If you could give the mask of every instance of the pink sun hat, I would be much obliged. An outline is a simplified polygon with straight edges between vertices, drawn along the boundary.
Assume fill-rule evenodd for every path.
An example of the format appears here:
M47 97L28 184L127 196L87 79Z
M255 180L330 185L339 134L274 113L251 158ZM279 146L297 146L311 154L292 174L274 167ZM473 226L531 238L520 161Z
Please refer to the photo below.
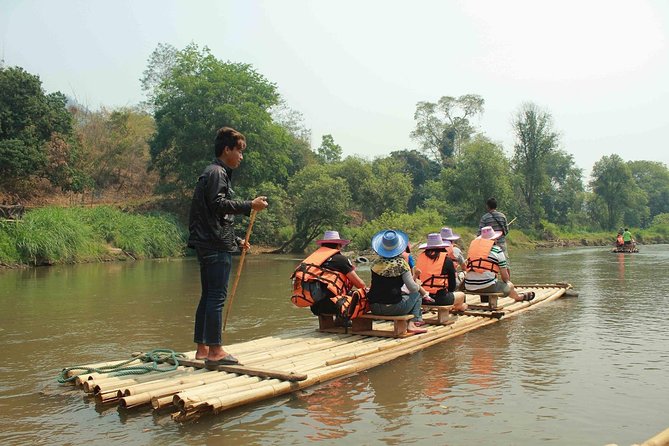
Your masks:
M350 243L350 240L342 239L337 231L331 230L327 230L324 234L323 238L314 243L321 245L325 243L329 243L346 245Z
M452 241L460 239L460 235L453 233L452 229L449 227L443 227L441 230L440 234L442 239Z
M481 228L481 232L480 236L476 237L479 239L485 239L494 240L502 236L502 232L500 231L494 231L494 229L490 226L486 226Z
M427 237L427 242L420 245L418 249L429 249L447 247L451 246L453 244L448 240L443 240L440 233L430 233Z

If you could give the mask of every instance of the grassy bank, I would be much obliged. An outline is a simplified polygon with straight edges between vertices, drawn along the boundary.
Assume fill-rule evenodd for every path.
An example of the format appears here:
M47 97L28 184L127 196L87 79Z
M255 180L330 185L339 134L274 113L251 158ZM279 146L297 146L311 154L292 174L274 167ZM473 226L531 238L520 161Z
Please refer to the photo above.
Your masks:
M165 214L138 215L126 213L111 207L104 206L93 208L71 208L47 207L27 212L21 221L6 221L0 223L0 263L6 266L23 265L44 265L111 260L119 258L153 258L178 256L183 255L185 240L185 230L174 218Z

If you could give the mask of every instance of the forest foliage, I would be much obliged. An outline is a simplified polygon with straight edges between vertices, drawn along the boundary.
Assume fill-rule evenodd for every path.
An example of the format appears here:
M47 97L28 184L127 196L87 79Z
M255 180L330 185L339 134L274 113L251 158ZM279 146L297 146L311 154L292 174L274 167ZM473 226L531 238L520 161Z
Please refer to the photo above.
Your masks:
M216 130L223 125L234 127L246 135L248 145L242 165L234 174L235 197L247 200L258 194L269 196L269 209L259 214L254 231L254 242L276 247L280 251L302 251L326 229L336 229L354 240L356 248L367 249L371 232L389 226L405 229L417 238L443 225L476 227L488 197L494 196L509 219L516 218L514 228L545 238L562 233L610 231L624 225L646 230L665 225L669 210L669 171L665 164L651 160L624 160L615 154L604 156L593 165L590 179L583 178L583 169L576 165L568 147L562 145L560 133L550 112L532 103L521 103L511 117L514 146L508 151L475 125L474 118L485 114L485 99L477 94L441 97L435 101L419 101L414 112L415 128L410 135L420 149L388 147L388 155L371 159L360 155L343 157L343 152L365 154L366 147L341 147L330 133L314 143L300 113L291 109L280 95L278 86L249 64L220 60L207 48L192 44L182 49L161 43L150 56L141 80L147 101L134 107L88 109L58 93L45 93L38 77L18 67L0 67L0 198L7 203L39 201L40 196L61 193L82 201L102 202L111 196L117 201L141 200L168 203L184 222L193 185L199 173L213 158L213 141Z

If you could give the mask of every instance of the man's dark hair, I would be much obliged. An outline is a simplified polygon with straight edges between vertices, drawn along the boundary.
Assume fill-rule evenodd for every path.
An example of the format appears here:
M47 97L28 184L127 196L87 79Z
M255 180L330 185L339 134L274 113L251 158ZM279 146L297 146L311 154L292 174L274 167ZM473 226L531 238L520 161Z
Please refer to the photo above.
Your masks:
M226 147L232 150L238 147L242 150L244 150L246 146L246 140L244 135L233 128L227 127L223 127L217 131L217 133L214 144L215 156L219 157L223 152Z
M322 243L321 247L325 247L333 249L340 249L340 244L336 243Z
M497 202L495 198L493 197L492 197L488 199L487 200L486 202L488 209L495 210L497 207Z

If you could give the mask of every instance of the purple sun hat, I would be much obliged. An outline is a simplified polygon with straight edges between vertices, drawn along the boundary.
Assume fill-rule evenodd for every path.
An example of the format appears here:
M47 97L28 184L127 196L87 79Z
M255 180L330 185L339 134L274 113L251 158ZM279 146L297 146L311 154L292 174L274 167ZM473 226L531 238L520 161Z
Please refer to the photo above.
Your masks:
M329 243L345 245L349 244L351 240L342 239L337 231L331 230L327 230L324 234L323 238L315 242L316 244L321 245L325 243Z
M440 233L430 233L427 237L427 242L420 245L418 249L429 249L447 247L453 244L448 240L443 240Z
M440 234L442 239L452 241L460 239L460 235L453 233L452 229L449 227L443 227L441 230Z

